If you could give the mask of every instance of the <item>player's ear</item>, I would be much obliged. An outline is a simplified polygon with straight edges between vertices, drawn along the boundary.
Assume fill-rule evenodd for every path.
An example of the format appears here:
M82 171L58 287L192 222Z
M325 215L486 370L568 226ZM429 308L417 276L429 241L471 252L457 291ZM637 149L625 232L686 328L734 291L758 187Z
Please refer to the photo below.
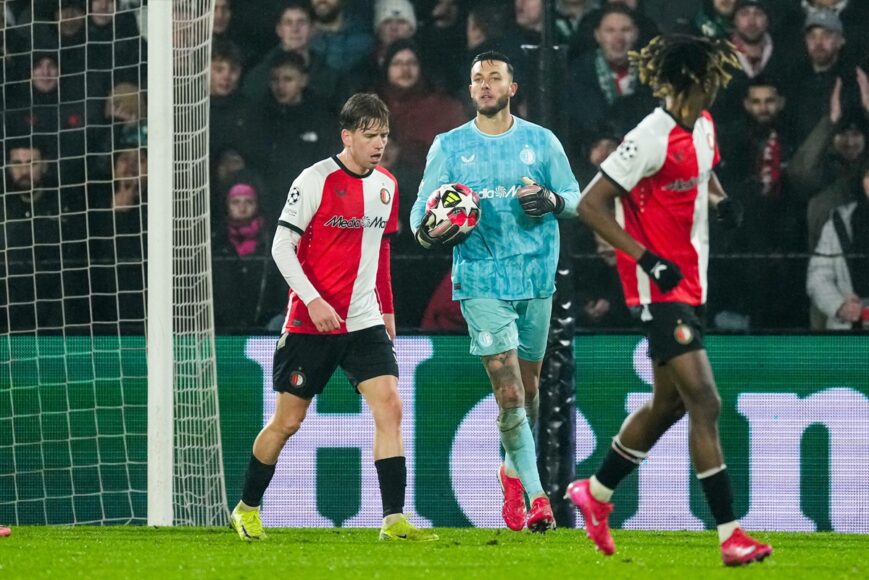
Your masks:
M513 97L518 91L518 85L515 81L511 83L509 93L510 97Z

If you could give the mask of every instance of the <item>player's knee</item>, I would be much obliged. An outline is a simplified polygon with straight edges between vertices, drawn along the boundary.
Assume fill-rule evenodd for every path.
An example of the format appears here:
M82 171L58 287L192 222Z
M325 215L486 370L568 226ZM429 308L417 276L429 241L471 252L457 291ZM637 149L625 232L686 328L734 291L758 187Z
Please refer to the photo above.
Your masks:
M698 389L691 398L689 412L693 419L700 420L707 422L716 421L720 414L722 404L721 399L717 391L713 385L709 385L708 388Z
M304 417L292 416L294 417L274 418L270 426L274 430L281 436L286 439L294 435L299 429L303 421Z
M379 411L378 415L382 416L387 422L391 423L400 424L402 416L402 402L397 390L398 389L391 391L378 402Z
M524 389L521 384L513 382L499 385L497 389L497 398L499 405L502 409L510 409L524 406L525 402Z

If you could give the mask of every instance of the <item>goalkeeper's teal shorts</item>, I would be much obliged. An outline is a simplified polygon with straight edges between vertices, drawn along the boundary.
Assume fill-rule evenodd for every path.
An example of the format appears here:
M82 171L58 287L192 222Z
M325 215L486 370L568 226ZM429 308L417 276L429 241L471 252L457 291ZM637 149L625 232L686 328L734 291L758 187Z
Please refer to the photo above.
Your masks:
M461 310L469 328L470 340L470 354L477 356L489 356L517 349L520 360L539 361L544 358L548 335L552 303L551 297L522 300L502 300L487 298L466 299L461 301Z

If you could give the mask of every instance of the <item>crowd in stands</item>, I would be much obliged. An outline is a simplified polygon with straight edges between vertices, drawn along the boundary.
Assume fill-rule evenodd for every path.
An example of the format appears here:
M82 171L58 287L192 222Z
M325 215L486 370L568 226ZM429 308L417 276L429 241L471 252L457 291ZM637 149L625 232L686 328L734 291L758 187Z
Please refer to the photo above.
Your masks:
M713 329L735 332L780 329L861 329L869 327L869 172L866 142L869 126L869 2L858 0L557 0L553 26L556 39L567 51L564 145L583 187L625 133L658 104L629 64L628 55L660 33L685 33L728 39L739 49L742 69L712 107L723 160L716 170L727 192L746 206L744 226L730 233L712 225L708 322ZM401 230L394 240L393 276L399 329L461 330L462 317L449 295L449 256L419 249L406 223L433 137L472 118L467 76L470 58L487 49L510 56L520 88L513 112L527 116L532 64L522 46L540 44L545 0L214 0L210 93L210 146L215 315L219 330L245 332L279 326L286 300L286 285L270 261L270 241L291 181L307 166L340 150L337 111L350 93L376 91L391 108L391 134L383 164L399 179ZM119 313L141 311L141 301L126 299L141 292L147 180L146 32L138 0L5 0L2 8L5 189L3 209L4 323L18 330L76 325L118 325ZM624 306L611 248L576 221L561 224L574 263L576 324L579 331L634 327L636 322Z

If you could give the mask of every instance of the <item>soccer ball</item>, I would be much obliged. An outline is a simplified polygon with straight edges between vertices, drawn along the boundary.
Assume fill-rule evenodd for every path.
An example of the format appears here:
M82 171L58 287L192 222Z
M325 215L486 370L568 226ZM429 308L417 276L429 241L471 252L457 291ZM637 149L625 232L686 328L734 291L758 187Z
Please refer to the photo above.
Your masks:
M481 210L479 196L467 186L458 183L442 185L429 196L426 206L426 217L422 225L430 235L436 236L449 229L454 225L459 227L457 234L460 239L464 239L477 225L481 217Z

